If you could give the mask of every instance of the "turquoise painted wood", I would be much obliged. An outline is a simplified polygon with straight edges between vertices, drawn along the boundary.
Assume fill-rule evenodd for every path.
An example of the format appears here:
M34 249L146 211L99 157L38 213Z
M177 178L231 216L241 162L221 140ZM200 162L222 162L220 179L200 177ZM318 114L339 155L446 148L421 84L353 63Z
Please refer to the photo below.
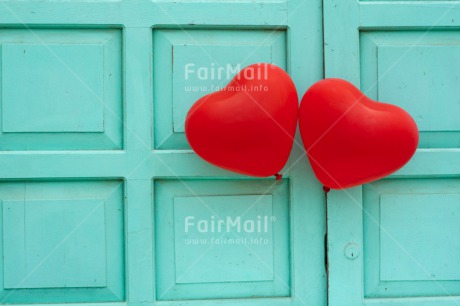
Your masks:
M323 76L322 25L322 4L320 0L194 1L173 1L122 0L118 1L0 1L0 224L0 303L22 305L162 305L167 306L238 305L249 306L326 305L326 273L324 263L325 208L324 196L307 163L301 141L297 137L290 161L283 171L284 180L248 178L219 169L201 160L188 147L184 134L184 118L194 100L226 83L240 67L261 61L272 62L284 68L291 74L300 94Z
M387 1L343 1L327 0L324 7L325 41L325 68L327 77L343 77L355 83L371 98L399 105L411 113L420 128L420 144L413 160L402 169L388 178L364 186L342 191L331 191L328 196L328 215L329 305L409 305L440 306L460 304L459 228L460 220L459 173L458 162L460 155L460 127L455 117L459 103L458 90L460 75L458 17L458 2L416 1L411 2Z

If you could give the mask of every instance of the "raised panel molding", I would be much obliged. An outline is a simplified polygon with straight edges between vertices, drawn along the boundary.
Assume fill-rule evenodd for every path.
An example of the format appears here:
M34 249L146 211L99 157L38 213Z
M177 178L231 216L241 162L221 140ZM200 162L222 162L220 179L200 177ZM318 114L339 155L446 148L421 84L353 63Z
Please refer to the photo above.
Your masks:
M32 299L36 303L102 302L123 301L125 295L124 272L124 234L123 183L119 181L59 181L7 182L0 182L1 220L3 255L0 265L0 299L6 303L27 303Z
M66 44L7 44L2 44L2 129L3 133L12 132L104 132L103 107L103 44L90 45Z
M226 86L236 72L244 68L246 63L267 62L272 63L273 46L269 44L259 45L254 43L250 44L231 44L226 45L223 43L220 45L198 45L178 44L172 46L174 58L172 77L173 83L173 127L175 133L185 133L185 121L187 113L195 101L205 95L216 91ZM227 52L231 49L231 55Z
M364 281L365 296L369 298L460 295L460 242L458 238L460 231L460 181L456 179L390 179L374 182L363 187L363 209L364 257Z
M273 30L197 29L153 29L153 87L157 89L154 93L154 146L158 149L190 149L185 137L184 126L186 115L192 104L201 97L209 93L216 91L226 85L239 70L251 64L263 62L273 63L285 69L287 65L286 44L286 33L285 29Z
M412 115L421 132L432 131L460 131L460 122L451 113L460 113L460 97L457 92L460 82L460 44L458 45L436 45L378 46L378 99L382 101L390 101L402 107ZM391 70L386 70L391 66Z
M460 99L458 93L458 87L460 80L460 31L442 31L435 29L429 32L423 31L406 31L402 30L386 31L361 31L360 39L361 88L366 94L376 100L400 106L409 112L416 122L420 131L419 148L460 148L460 123L450 114L460 112Z
M0 127L0 150L61 150L122 149L123 145L122 47L122 34L120 29L34 29L5 28L0 30L0 79L2 90L0 96Z
M232 180L218 181L198 180L187 180L186 188L181 180L158 180L154 182L155 194L154 202L155 216L155 247L162 252L156 252L156 286L157 300L173 300L222 299L256 297L269 298L291 297L291 287L289 225L289 200L288 181L284 180L275 184L266 180Z
M381 194L380 199L380 224L381 228L380 235L380 280L385 281L429 281L433 280L456 281L460 280L460 239L453 238L460 234L460 194Z
M4 289L35 288L97 287L106 287L106 270L105 209L103 200L87 199L89 200L51 200L47 201L39 200L24 201L18 200L3 202L4 272Z
M229 196L174 197L174 220L176 275L176 283L214 283L272 281L274 277L273 222L272 195L252 195L238 196Z

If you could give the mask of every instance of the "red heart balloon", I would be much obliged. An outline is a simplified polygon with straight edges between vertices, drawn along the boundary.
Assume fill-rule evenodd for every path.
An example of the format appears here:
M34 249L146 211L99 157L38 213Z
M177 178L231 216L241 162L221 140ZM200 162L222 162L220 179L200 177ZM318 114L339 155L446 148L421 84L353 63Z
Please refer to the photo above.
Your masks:
M324 186L335 189L347 188L374 181L390 174L399 169L410 160L417 148L419 136L417 127L411 116L404 110L394 105L377 102L367 97L357 88L352 84L342 79L325 79L316 83L307 91L302 99L299 114L299 124L302 139L315 175Z
M288 159L292 147L295 134L298 112L298 96L294 85L288 74L274 64L259 63L247 67L240 71L224 89L207 95L201 98L192 106L187 115L185 123L185 131L187 139L192 149L203 159L219 167L239 173L260 177L264 177L277 174L284 166Z

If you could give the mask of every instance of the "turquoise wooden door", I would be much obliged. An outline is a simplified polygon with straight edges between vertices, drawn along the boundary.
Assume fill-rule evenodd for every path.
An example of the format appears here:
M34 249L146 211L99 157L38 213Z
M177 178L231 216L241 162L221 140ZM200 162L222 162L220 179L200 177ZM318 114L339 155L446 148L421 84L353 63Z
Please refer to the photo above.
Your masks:
M175 1L122 0L114 1L1 1L0 6L0 78L1 82L0 181L1 218L0 303L16 304L145 305L303 305L320 306L326 304L326 280L324 262L325 207L324 197L307 163L298 137L290 161L283 171L283 180L248 178L218 169L199 159L189 148L184 137L184 117L194 100L224 84L241 68L256 61L272 62L286 69L292 76L300 94L322 77L322 20L321 1L271 1ZM219 230L219 220L226 224Z
M420 132L419 148L412 161L402 169L388 178L365 186L343 191L331 191L328 197L329 273L329 301L331 306L344 305L420 305L429 306L460 305L460 213L459 149L460 143L460 127L457 115L459 110L460 60L459 10L457 2L419 1L342 1L326 0L325 5L325 65L327 77L343 77L353 82L372 98L396 104L408 110L417 122Z

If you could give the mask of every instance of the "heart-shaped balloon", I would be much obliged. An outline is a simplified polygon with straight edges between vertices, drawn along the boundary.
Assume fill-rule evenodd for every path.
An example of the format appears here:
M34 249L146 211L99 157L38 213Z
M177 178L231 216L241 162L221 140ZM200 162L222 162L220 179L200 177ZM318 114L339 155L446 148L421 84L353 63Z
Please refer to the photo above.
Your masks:
M335 189L342 189L367 183L384 177L399 169L411 159L417 148L419 136L417 127L411 116L404 110L394 105L374 101L367 97L357 88L352 84L342 79L325 79L316 83L307 91L302 99L299 114L299 124L302 139L315 175L324 186Z
M244 68L234 77L226 87L219 91L207 95L201 98L192 106L187 115L185 123L185 131L187 139L192 149L203 159L219 167L242 174L260 177L275 175L283 168L289 157L295 135L298 112L298 96L294 85L288 74L275 65L264 63L259 63Z

